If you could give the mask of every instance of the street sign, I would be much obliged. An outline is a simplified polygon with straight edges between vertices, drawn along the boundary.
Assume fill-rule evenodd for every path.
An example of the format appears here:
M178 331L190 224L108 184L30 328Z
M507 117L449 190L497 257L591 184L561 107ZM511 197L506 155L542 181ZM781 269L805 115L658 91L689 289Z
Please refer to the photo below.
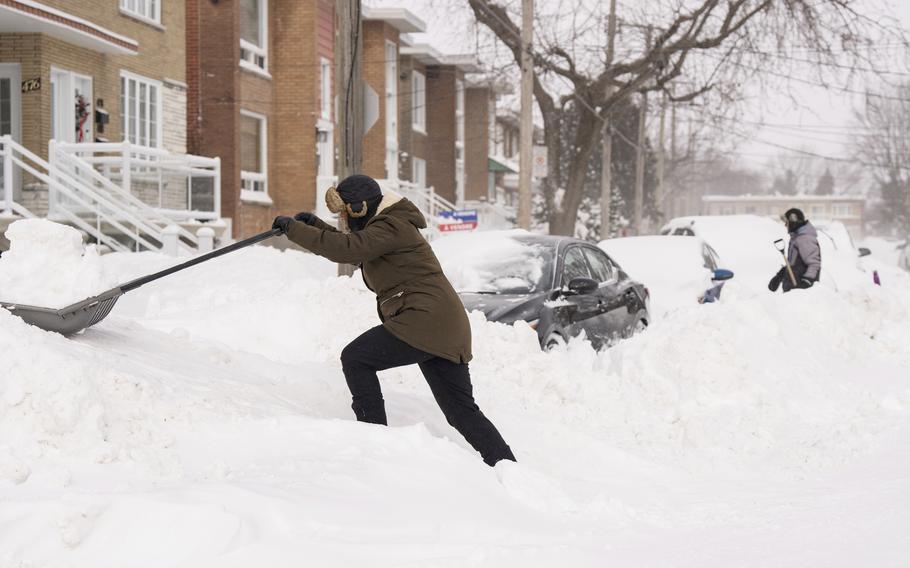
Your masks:
M548 176L548 161L547 146L543 145L535 145L533 148L533 157L532 162L533 166L532 171L532 176L536 178L543 178Z

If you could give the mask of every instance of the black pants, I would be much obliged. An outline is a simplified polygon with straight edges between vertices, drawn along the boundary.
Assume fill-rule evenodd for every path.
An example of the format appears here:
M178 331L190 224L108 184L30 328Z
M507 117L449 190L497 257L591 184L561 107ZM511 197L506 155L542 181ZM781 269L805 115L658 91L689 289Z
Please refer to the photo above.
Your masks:
M511 450L495 427L484 415L474 401L468 365L455 363L417 349L397 338L380 325L365 332L344 348L341 357L344 374L353 398L352 408L358 421L387 425L387 420L377 371L413 364L418 364L440 408L448 421L484 459L491 466L502 459L515 460Z

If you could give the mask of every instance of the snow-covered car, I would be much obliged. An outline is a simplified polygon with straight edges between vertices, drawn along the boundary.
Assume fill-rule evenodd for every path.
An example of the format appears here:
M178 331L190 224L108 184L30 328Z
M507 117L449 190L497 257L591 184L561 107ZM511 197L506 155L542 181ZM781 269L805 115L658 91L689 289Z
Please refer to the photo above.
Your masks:
M788 238L786 229L782 222L766 217L754 215L727 215L725 216L694 216L674 218L662 227L660 234L665 235L685 235L698 237L715 250L724 261L725 267L736 273L736 288L754 293L767 293L767 281L782 267L782 257L773 245L775 240Z
M651 290L652 313L662 314L670 310L691 305L696 302L709 303L719 300L724 283L735 275L732 271L722 268L718 253L700 238L692 236L640 236L604 240L597 245L625 268L631 276L644 283Z
M630 278L620 265L594 245L574 238L532 234L522 231L489 231L438 238L432 244L443 268L468 310L481 310L489 320L510 324L523 319L536 330L542 348L551 348L583 333L597 349L645 328L650 320L649 307L649 291L640 283Z

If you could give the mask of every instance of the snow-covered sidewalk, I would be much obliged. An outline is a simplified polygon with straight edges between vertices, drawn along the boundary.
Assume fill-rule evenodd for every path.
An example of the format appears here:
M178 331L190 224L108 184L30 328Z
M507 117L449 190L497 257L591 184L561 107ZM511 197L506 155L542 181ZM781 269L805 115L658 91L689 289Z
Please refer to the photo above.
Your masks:
M334 266L309 255L256 247L159 281L123 298L106 321L71 339L44 332L0 311L0 566L428 566L808 566L904 565L910 549L910 323L910 277L889 272L888 287L835 292L821 288L784 295L731 294L736 301L677 310L642 334L599 354L577 340L559 352L541 353L531 328L489 323L472 313L475 354L472 371L478 402L503 433L521 462L490 470L445 422L416 367L382 373L391 428L354 423L337 354L348 341L377 322L372 296L357 279L334 278ZM173 259L147 254L101 256L105 271L123 281L173 263Z

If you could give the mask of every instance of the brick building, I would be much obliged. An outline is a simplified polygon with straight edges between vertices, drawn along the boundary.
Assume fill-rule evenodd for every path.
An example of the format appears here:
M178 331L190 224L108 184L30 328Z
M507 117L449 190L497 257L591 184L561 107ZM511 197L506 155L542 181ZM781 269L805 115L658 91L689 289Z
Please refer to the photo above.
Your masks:
M402 8L371 8L363 6L363 81L370 98L377 104L370 110L375 113L376 121L364 135L362 172L374 178L396 180L401 178L401 164L399 158L400 136L400 106L403 99L400 95L402 84L400 77L399 51L402 33L424 32L427 26L414 13Z
M155 1L151 0L52 0L36 1L4 0L0 2L0 136L8 135L41 158L47 160L49 139L63 143L118 142L123 141L180 154L186 152L186 126L185 9L184 0ZM15 178L14 197L36 215L48 213L48 186L19 171Z
M234 219L234 237L241 238L269 227L274 215L315 208L318 177L330 184L335 168L333 88L334 4L331 0L236 0L232 2L214 2L207 0L187 0L187 68L190 116L198 117L190 127L189 146L195 153L222 158L222 215Z

